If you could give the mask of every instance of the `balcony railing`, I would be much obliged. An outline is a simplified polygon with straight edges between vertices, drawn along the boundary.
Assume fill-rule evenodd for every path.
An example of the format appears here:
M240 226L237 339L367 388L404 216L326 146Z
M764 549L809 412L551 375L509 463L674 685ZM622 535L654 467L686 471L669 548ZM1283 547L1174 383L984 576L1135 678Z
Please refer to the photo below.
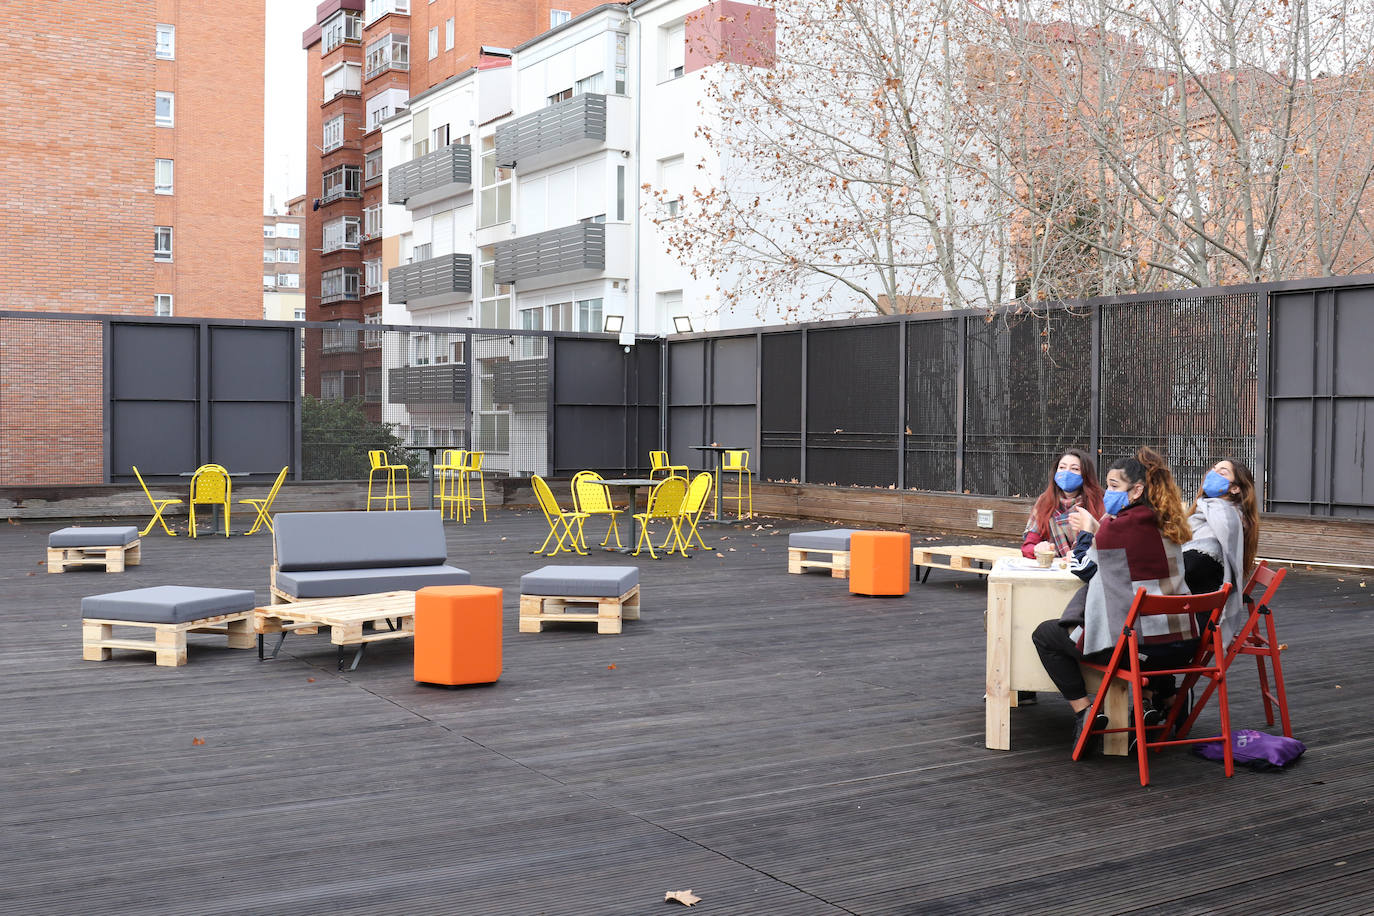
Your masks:
M580 155L604 144L607 136L607 97L603 94L586 93L542 109L498 127L495 134L495 148L498 165L525 170Z
M459 294L472 295L472 260L469 254L451 254L432 258L390 269L388 274L389 300L394 303L405 303L432 296Z
M357 301L359 297L357 289L330 293L322 293L320 301L322 305L332 304L337 302L346 301Z
M467 370L465 364L451 364L399 367L388 370L388 400L393 403L432 403L461 404L465 402Z
M432 192L454 192L470 189L472 182L472 158L470 145L452 144L388 170L388 202L392 204L408 204L412 207L424 204L443 195Z
M554 274L587 272L594 273L605 271L605 225L596 223L579 223L570 226L499 242L495 246L494 281L501 284L513 284L519 281Z
M359 333L354 330L337 330L327 329L323 331L321 351L324 354L330 354L350 352L356 352L358 348Z

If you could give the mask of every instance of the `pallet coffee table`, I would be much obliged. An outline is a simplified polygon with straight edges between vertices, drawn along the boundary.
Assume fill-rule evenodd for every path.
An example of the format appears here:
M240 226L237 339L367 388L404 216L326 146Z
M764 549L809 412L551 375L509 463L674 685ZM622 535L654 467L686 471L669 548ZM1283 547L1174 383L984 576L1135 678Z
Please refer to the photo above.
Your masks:
M254 608L254 622L260 660L264 659L264 634L279 633L279 638L269 657L275 658L289 632L313 633L323 626L330 627L331 643L338 646L338 670L345 670L347 658L346 647L356 647L349 670L356 669L368 645L374 642L414 637L415 594L412 590L332 598L307 599L288 604L281 604ZM373 631L364 633L364 624L373 623Z
M1022 556L1020 549L989 545L938 545L913 548L913 565L917 567L919 582L925 583L932 567L974 573L986 576L992 572L992 564L1005 557L1015 558ZM924 574L920 574L920 567L925 567ZM943 563L936 557L945 558Z

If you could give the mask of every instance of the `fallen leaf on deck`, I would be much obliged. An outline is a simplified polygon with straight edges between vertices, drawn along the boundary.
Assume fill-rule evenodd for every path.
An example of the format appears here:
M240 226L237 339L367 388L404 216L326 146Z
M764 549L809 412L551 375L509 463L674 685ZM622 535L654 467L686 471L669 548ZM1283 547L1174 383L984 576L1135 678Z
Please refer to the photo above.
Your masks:
M616 665L614 664L610 664L606 666L608 670L614 670L616 669Z
M206 744L205 739L197 737L193 738L192 745L195 746L202 746Z
M1280 644L1279 647L1278 647L1280 651L1285 650L1288 648L1287 644Z
M719 558L724 558L724 554L722 553L717 552L716 555Z
M308 678L307 679L307 683L314 683L316 678L310 677Z
M699 901L701 898L693 894L690 888L689 890L668 892L665 895L665 901L675 901L690 906Z
M733 547L731 547L727 549L730 551L733 552L737 549Z

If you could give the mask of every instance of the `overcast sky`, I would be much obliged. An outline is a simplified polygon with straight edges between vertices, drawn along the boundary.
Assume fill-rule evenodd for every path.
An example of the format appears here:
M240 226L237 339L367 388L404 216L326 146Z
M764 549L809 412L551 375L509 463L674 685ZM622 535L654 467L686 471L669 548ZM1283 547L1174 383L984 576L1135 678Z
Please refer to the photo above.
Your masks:
M266 0L266 42L264 128L264 213L270 212L274 204L277 211L284 211L286 201L305 192L305 139L306 53L301 46L301 34L313 24L317 0Z

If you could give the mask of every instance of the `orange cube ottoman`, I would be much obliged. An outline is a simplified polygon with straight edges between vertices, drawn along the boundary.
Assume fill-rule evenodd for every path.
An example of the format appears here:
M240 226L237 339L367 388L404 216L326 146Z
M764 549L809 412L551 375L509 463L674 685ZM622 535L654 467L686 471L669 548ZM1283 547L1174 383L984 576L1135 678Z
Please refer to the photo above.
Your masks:
M851 594L875 596L901 596L909 593L912 555L909 534L905 532L857 531L850 536L850 567L849 582Z
M449 686L490 683L498 680L502 670L502 589L473 586L431 586L416 591L414 623L414 681Z

